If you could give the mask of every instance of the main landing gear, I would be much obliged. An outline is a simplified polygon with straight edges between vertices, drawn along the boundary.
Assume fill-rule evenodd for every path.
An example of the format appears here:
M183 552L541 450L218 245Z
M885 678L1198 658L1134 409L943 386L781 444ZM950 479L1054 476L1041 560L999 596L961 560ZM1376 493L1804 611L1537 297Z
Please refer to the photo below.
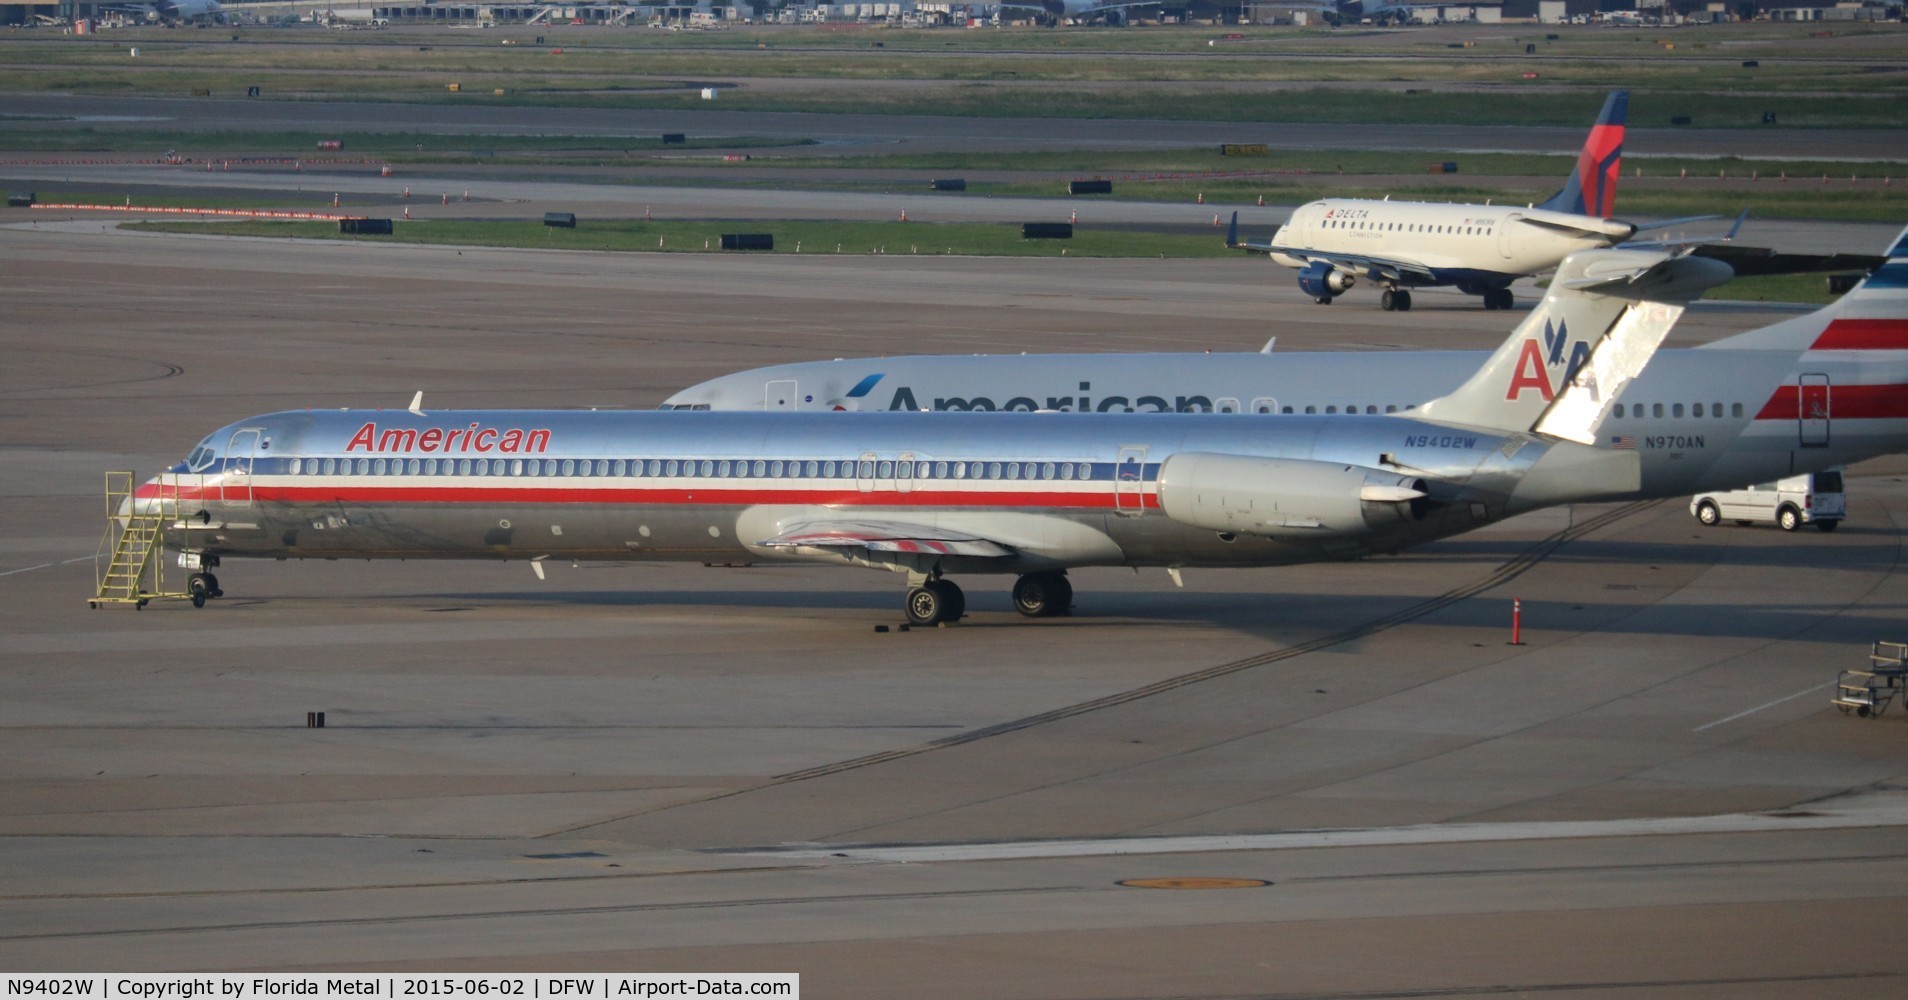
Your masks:
M187 591L195 608L203 608L208 599L224 596L219 586L218 579L214 573L196 572L187 577Z
M1063 571L1045 571L1022 575L1013 586L1012 597L1015 610L1027 617L1054 617L1068 614L1072 606L1072 588Z
M1482 291L1483 307L1487 310L1507 310L1513 308L1515 304L1514 293L1508 288L1495 288Z
M943 578L934 578L910 587L905 598L904 607L909 624L919 626L929 626L944 622L955 622L965 615L965 595L959 586Z
M965 597L962 589L950 580L937 577L919 581L910 587L903 602L908 624L923 627L959 621L965 614ZM1064 571L1044 571L1021 575L1012 589L1012 602L1017 612L1028 617L1055 617L1069 614L1072 606L1073 591Z
M1410 311L1412 304L1411 294L1408 290L1388 288L1381 293L1381 309L1385 311Z

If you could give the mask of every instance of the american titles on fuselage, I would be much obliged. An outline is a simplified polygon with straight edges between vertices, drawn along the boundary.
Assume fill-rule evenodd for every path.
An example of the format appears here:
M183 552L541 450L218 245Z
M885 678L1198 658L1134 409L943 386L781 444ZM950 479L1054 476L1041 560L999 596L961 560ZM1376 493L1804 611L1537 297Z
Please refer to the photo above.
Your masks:
M551 434L550 429L494 428L471 422L466 428L387 428L380 432L375 422L366 422L351 438L345 448L345 452L400 453L420 452L427 453L463 452L515 454L544 452L548 450Z

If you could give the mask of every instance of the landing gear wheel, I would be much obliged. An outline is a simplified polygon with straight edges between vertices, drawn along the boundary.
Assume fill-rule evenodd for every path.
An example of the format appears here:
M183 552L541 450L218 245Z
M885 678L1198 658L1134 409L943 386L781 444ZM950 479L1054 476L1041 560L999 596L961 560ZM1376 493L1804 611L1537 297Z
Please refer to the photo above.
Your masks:
M1398 308L1396 299L1398 294L1390 289L1385 289L1381 294L1381 310L1386 311L1396 311Z
M1798 529L1802 523L1798 511L1792 507L1783 507L1777 514L1777 525L1784 531L1792 532Z
M1826 532L1832 532L1839 526L1840 520L1819 520L1814 522L1819 531Z
M933 587L931 580L928 586L911 587L905 596L904 609L908 622L915 626L931 626L940 620L945 610L946 600L943 592L938 588Z
M1052 617L1068 614L1072 603L1072 588L1064 574L1057 572L1039 572L1022 575L1013 586L1012 599L1016 610L1026 617Z
M202 607L206 598L212 597L216 581L208 574L200 573L194 573L187 577L187 593L194 599L195 606Z
M1696 516L1699 522L1706 526L1716 526L1720 521L1720 515L1718 507L1713 502L1704 501L1697 507Z
M1515 304L1514 292L1507 288L1489 290L1486 294L1486 309L1508 310L1513 308Z
M203 608L207 600L207 594L202 592L193 592L190 597L191 602L195 608Z
M1314 302L1319 305L1331 305L1333 301L1333 296L1327 295L1314 296Z
M1412 306L1412 298L1411 293L1407 290L1399 290L1394 293L1393 300L1395 310L1401 312L1407 312L1411 310Z
M965 617L965 595L961 588L950 580L940 579L928 582L927 587L940 590L944 606L939 621L953 623Z
M210 589L209 596L213 598L219 598L224 596L223 592L216 575L211 573L204 574L207 583Z

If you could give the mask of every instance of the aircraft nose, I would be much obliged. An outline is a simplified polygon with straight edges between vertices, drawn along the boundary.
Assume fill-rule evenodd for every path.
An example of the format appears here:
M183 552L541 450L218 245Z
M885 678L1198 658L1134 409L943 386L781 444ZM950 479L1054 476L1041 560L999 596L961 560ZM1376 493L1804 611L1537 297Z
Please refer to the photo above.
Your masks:
M122 501L117 514L122 518L135 514L142 516L155 516L163 513L166 507L176 504L177 494L175 485L156 478L145 481L134 491L132 496Z

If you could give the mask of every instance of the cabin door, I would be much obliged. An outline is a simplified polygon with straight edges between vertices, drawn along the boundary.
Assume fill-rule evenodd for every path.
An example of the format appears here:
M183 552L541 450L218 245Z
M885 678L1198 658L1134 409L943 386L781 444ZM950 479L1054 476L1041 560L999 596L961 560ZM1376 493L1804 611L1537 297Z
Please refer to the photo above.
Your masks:
M1139 516L1144 510L1144 477L1147 447L1143 446L1126 446L1121 448L1115 470L1115 512L1124 516Z
M1522 216L1513 214L1507 216L1499 223L1498 236L1498 247L1501 257L1506 260L1512 259L1513 255L1511 236L1513 228L1521 222Z
M1801 447L1827 447L1830 442L1831 394L1829 375L1810 373L1801 375L1798 386L1799 400L1799 443Z
M256 452L261 432L257 427L237 430L230 439L226 450L228 461L221 490L221 499L229 506L249 507L254 499L252 481L252 475Z

